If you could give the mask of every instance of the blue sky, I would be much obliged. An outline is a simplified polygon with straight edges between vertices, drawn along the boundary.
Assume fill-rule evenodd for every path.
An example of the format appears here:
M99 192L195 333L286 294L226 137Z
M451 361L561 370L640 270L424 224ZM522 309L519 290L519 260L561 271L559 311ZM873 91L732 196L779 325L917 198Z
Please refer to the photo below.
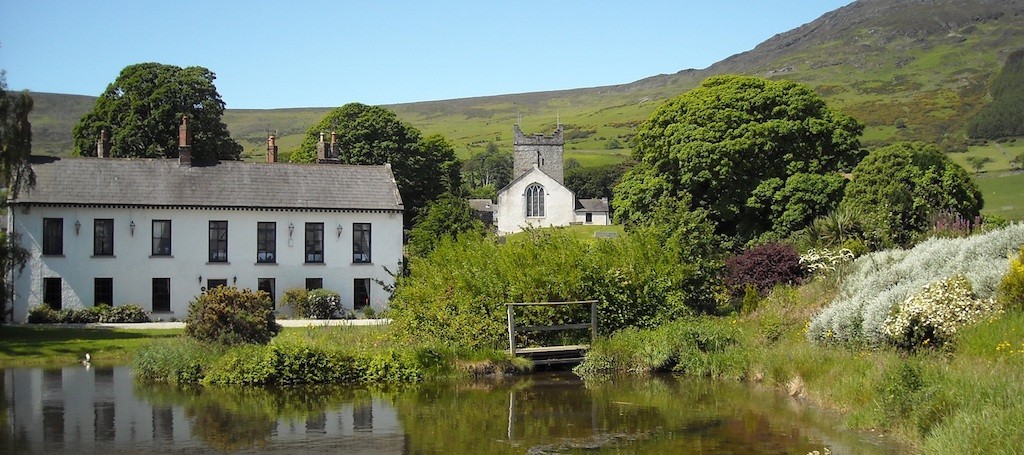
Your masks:
M217 74L216 85L228 108L332 107L355 101L374 105L611 85L690 68L703 68L844 5L851 0L689 0L637 2L573 1L435 1L291 1L101 1L0 0L0 68L6 69L9 88L98 96L126 65L151 61L182 66L205 66Z

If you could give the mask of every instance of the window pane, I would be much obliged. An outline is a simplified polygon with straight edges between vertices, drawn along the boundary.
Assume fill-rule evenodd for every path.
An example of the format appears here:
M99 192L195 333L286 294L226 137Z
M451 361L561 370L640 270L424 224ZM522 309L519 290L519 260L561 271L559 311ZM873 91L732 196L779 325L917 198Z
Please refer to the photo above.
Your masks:
M112 278L94 278L94 298L93 305L95 306L104 305L113 306L113 282Z
M354 296L353 309L358 310L370 306L370 280L367 278L354 279Z
M353 262L360 263L367 263L371 262L371 227L370 223L353 223Z
M152 225L152 255L157 256L167 256L171 255L171 220L153 220Z
M108 256L113 255L113 234L114 226L113 219L96 219L94 222L94 255L101 256Z
M323 278L306 278L305 283L307 290L319 289L323 288Z
M228 221L209 221L209 262L228 262L227 252L228 230Z
M270 299L274 304L274 308L276 308L276 299L275 292L276 284L274 278L258 278L258 290L265 292L269 295Z
M43 255L63 255L63 218L44 218L43 223Z
M152 278L152 312L170 312L170 278Z
M310 263L324 263L323 251L324 239L324 223L305 223L305 262Z
M51 308L55 310L60 310L62 307L62 279L58 277L54 278L44 278L43 301L46 304Z
M276 263L276 223L272 222L258 222L257 243L257 263Z

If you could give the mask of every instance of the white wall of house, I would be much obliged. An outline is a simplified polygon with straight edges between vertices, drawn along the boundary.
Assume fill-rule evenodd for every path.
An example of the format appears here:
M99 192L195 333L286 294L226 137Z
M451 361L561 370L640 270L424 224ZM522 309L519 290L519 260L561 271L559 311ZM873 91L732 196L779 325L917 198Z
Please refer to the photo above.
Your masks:
M586 219L586 212L579 211L581 212L576 212L576 222L580 224L589 225L610 225L610 220L607 212L591 212L591 220L588 222Z
M25 322L28 309L43 302L43 284L46 277L62 277L62 308L87 307L94 305L94 278L113 278L113 305L138 304L148 311L152 311L152 278L170 278L170 313L153 313L153 318L186 318L189 304L207 285L209 279L223 279L240 288L256 289L258 278L275 278L275 299L281 311L281 297L288 288L305 288L306 278L323 278L323 287L339 292L344 308L353 309L354 279L371 278L370 304L375 310L385 309L389 295L378 282L393 283L393 279L384 269L396 271L402 258L402 214L398 213L283 211L244 209L235 210L193 208L179 209L65 207L32 206L26 213L22 206L9 209L9 229L21 235L21 243L31 254L25 269L14 281L14 322ZM276 222L277 263L257 264L257 222ZM304 235L306 222L324 223L324 263L305 264ZM228 263L209 262L209 221L228 221ZM43 218L63 218L63 256L43 256ZM94 219L114 219L114 256L94 257ZM152 220L172 220L172 254L169 258L152 256ZM371 223L371 262L366 264L353 262L353 223ZM133 234L129 227L133 221L136 226ZM76 234L76 220L82 225ZM290 235L288 225L295 226Z
M575 204L575 196L569 189L535 167L520 178L514 181L498 195L498 204L496 218L498 234L507 234L522 231L526 226L538 227L567 226L576 221ZM536 182L545 188L545 217L526 217L526 201L525 192L527 187Z

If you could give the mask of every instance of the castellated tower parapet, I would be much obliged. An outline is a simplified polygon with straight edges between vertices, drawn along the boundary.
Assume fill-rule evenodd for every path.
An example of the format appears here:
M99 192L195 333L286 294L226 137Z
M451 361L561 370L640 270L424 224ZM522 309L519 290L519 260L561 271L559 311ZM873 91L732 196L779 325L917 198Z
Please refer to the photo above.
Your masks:
M527 135L522 132L518 125L514 125L514 161L513 178L517 178L530 170L535 166L561 184L564 184L564 165L563 161L564 149L564 142L561 125L557 126L553 134L549 136L541 134Z

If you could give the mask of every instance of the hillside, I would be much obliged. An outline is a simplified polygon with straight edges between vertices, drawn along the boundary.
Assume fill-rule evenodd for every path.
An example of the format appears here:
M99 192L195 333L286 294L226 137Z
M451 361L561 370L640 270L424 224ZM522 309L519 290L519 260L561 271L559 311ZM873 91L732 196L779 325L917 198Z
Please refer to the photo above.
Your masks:
M703 70L691 69L614 86L391 105L387 106L426 134L441 133L450 139L464 158L493 141L504 147L511 147L511 126L521 115L524 130L541 132L553 129L557 117L568 129L567 155L586 164L619 160L629 153L624 149L607 150L611 138L626 145L636 124L648 116L663 100L689 90L711 74L737 73L795 80L809 84L828 99L829 103L868 124L864 143L871 145L902 139L922 139L943 143L950 148L963 148L965 124L987 96L987 86L1011 51L1024 47L1024 3L999 0L863 0L828 13L810 23L770 38L750 51L729 57ZM283 153L299 144L299 135L330 108L259 110L228 110L224 118L233 136L245 146L247 157L262 156L267 130L277 131ZM36 153L69 153L71 128L79 116L90 108L89 97L37 93L33 119Z

